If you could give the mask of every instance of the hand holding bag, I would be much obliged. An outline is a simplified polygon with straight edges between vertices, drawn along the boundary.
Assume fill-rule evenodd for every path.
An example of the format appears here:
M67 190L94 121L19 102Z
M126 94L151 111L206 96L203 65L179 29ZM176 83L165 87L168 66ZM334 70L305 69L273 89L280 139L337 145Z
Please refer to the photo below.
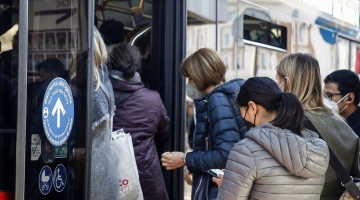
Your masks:
M117 167L115 170L117 170L120 178L119 183L120 195L120 199L137 200L143 200L143 196L141 186L139 180L139 176L133 148L132 139L129 133L125 133L123 129L121 129L116 131L112 132L111 147L114 155L114 159Z

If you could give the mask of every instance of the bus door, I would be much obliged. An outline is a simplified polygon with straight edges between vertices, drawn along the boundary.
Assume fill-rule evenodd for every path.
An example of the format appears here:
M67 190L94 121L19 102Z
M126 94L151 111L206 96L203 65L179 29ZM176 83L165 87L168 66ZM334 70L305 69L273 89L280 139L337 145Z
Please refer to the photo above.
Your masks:
M124 42L137 46L142 56L140 75L145 87L149 89L158 91L162 99L170 119L170 125L168 137L165 141L157 143L157 149L159 157L164 151L184 151L184 116L185 112L184 103L185 98L184 89L184 81L179 72L180 64L185 55L186 1L180 0L139 0L122 1L114 0L97 1L96 10L96 18L98 25L100 31L109 45ZM182 169L168 171L162 168L169 199L183 199L183 181Z

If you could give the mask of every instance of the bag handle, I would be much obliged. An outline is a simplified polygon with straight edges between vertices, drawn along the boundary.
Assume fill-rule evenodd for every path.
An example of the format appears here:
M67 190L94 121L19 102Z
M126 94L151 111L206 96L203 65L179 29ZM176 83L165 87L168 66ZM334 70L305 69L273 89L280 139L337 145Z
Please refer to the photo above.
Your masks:
M341 183L346 189L353 198L359 199L360 197L360 191L353 180L352 176L349 175L343 166L333 152L329 146L328 145L330 155L330 159L329 163L341 181ZM308 129L317 133L321 139L323 139L322 137L311 121L306 117L305 118L304 123L304 127Z

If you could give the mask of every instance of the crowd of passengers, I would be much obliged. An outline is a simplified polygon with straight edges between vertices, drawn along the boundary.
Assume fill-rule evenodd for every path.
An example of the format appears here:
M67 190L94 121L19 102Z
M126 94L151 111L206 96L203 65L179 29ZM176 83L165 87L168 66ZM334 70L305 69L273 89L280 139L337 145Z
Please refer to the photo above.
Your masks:
M147 88L142 79L146 70L142 71L142 63L147 52L130 45L123 41L108 42L112 38L102 29L102 34L94 27L94 79L91 163L91 199L119 199L119 178L115 171L116 166L110 146L111 131L122 128L131 134L143 197L147 200L169 200L162 172L162 166L169 170L184 170L184 178L187 184L192 185L191 200L226 199L264 199L268 200L297 199L338 199L345 192L345 186L353 181L341 183L338 171L329 164L330 158L339 160L346 173L354 177L360 177L359 148L360 122L360 83L358 75L349 70L337 70L326 76L322 83L319 64L316 58L307 53L292 53L283 58L277 65L276 81L267 77L254 77L247 79L234 79L225 82L226 66L216 51L208 48L201 48L186 58L181 64L180 72L183 77L187 78L186 93L194 102L195 113L194 118L195 124L190 152L170 151L158 156L156 144L166 140L169 126L169 118L159 94ZM71 70L67 73L56 59L46 60L39 65L39 71L43 70L47 81L60 76L70 80L75 98L85 98L77 95L86 88L86 73L81 73L81 69L86 69L87 52L83 52L74 58ZM41 116L40 106L48 82L44 81L37 89L30 103L39 109L34 109L34 121L31 125L30 132L39 132L42 127L37 115ZM85 146L76 144L70 160L85 164ZM0 74L1 88L11 87L9 79ZM12 95L1 92L0 102L11 102ZM221 169L225 174L214 177L207 172L211 169ZM0 109L0 124L9 124L3 127L12 126ZM0 165L0 175L6 178L6 166ZM5 139L0 139L0 148L6 145Z
M360 115L359 113L360 83L358 75L348 70L338 70L325 77L323 89L318 60L311 55L302 53L290 54L282 59L277 66L276 81L267 77L254 77L246 80L236 79L225 82L226 67L217 52L208 48L202 48L193 53L184 60L180 68L181 75L187 78L186 93L194 101L195 113L195 127L191 145L193 150L189 152L164 152L161 156L162 166L169 170L184 170L184 179L192 188L191 198L195 200L215 199L338 199L345 191L337 172L329 164L331 151L344 168L347 174L356 177L360 177L359 154ZM155 146L155 139L165 139L169 120L159 94L144 87L139 72L141 68L141 56L138 50L129 44L121 43L110 46L107 64L109 77L113 88L115 101L125 93L131 93L127 99L116 106L113 130L124 127L132 136L141 186L145 199L168 199ZM224 171L224 176L212 177L207 172L211 169L220 169ZM347 181L345 185L352 183Z
M187 95L195 100L195 126L192 152L166 152L162 154L162 165L170 170L184 167L184 177L187 183L192 186L192 199L267 199L339 199L345 190L338 176L340 172L335 170L329 163L331 150L339 161L347 173L357 178L360 172L359 159L359 127L360 123L359 106L359 90L360 83L358 75L348 70L337 70L324 78L325 87L322 86L319 63L312 55L301 53L290 54L282 59L277 66L276 81L266 77L254 77L246 80L238 79L223 82L226 69L218 54L212 49L203 48L193 53L183 61L180 71L183 76L188 78L186 89ZM223 169L225 175L211 178L206 172L210 169ZM345 185L353 182L343 181Z

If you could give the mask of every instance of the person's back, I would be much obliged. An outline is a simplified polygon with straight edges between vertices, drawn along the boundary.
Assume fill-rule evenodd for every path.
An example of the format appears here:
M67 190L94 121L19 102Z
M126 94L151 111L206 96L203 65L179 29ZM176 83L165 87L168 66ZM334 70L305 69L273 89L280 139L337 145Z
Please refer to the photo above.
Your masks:
M246 133L246 138L237 143L229 154L228 161L226 165L226 172L229 171L228 176L224 176L222 187L227 189L220 190L218 199L230 200L233 199L255 199L278 200L300 200L304 199L309 200L319 200L325 179L324 175L328 166L329 157L326 153L328 148L323 140L313 137L317 133L303 131L303 135L304 139L285 129L281 129L270 124L263 124L253 128ZM228 190L229 194L223 191ZM235 193L239 195L231 195Z
M113 130L118 130L123 127L126 133L130 133L132 138L137 165L139 173L139 178L143 193L144 199L165 200L168 198L155 143L164 141L167 135L168 125L169 119L159 94L157 92L146 89L141 81L139 74L135 72L140 63L140 55L135 47L123 43L114 46L111 53L112 61L110 74L110 78L114 89L115 101L127 93L131 93L128 97L116 105L116 110L113 122ZM132 68L134 70L126 69L126 67ZM123 60L123 58L129 58Z
M346 170L351 176L359 176L360 171L359 154L359 139L357 136L346 123L345 121L335 114L324 104L323 99L322 86L319 63L314 57L308 54L300 53L295 53L287 56L281 60L277 68L277 79L278 83L284 92L290 92L296 95L299 99L305 111L305 114L315 127L321 136L327 143ZM341 184L339 179L330 165L326 173L324 188L321 197L322 200L331 199L339 199L345 188ZM305 128L311 128L305 123Z
M341 163L345 169L350 175L358 177L360 176L359 161L359 139L355 133L352 130L344 121L341 117L335 114L330 114L321 108L317 110L309 111L305 111L306 117L310 120L317 130L321 136L327 143ZM332 167L329 167L326 173L326 180L324 185L324 189L322 193L322 199L337 199L343 193L344 189L341 185L340 181Z

